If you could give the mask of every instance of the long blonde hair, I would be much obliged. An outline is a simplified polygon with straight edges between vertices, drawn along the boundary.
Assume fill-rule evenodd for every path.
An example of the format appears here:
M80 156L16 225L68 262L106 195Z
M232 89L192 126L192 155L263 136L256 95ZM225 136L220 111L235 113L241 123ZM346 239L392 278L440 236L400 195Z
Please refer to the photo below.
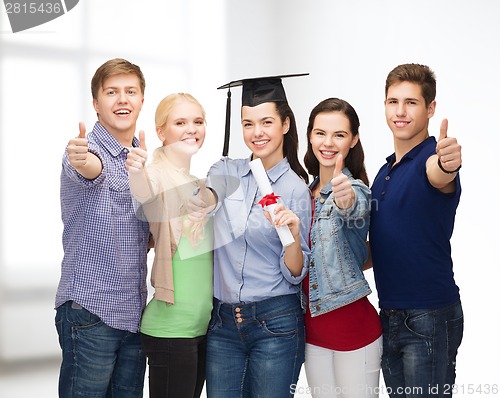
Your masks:
M183 235L188 238L193 248L204 238L204 227L208 219L206 218L198 222L193 222L187 216L187 204L194 190L198 185L198 178L190 174L188 170L180 169L169 160L164 145L153 151L153 163L158 164L167 177L175 195L168 194L168 206L178 207L180 216L183 217ZM164 127L173 108L180 103L187 101L197 104L201 109L204 120L206 114L204 109L200 103L191 95L187 93L175 93L169 95L162 100L157 107L155 115L155 124L157 129Z

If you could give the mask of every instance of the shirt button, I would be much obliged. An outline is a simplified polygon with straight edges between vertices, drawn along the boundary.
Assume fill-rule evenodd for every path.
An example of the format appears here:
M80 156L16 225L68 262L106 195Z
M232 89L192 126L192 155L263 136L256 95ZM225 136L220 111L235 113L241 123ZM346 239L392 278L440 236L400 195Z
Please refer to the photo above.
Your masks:
M388 174L385 178L385 180L388 180L386 181L390 180L390 176Z
M311 261L310 266L310 267L314 267L315 265L314 261Z
M312 288L316 290L317 288L317 284L313 284L312 287Z
M325 201L325 200L322 196L319 201L321 202L319 203L324 203Z
M318 305L315 307L317 311L320 311L321 307Z

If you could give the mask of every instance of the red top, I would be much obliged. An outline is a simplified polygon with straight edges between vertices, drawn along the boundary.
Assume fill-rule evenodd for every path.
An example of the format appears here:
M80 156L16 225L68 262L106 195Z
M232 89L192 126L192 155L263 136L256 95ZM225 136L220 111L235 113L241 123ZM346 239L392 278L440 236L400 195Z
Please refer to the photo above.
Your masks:
M357 301L324 314L312 317L308 308L305 316L306 338L306 343L338 351L349 351L361 348L371 343L381 336L382 332L380 320L376 310L366 296ZM309 278L307 275L303 283L303 287L307 297L309 292Z
M338 351L352 351L363 347L373 342L382 335L382 329L380 319L376 310L366 296L352 303L318 316L312 317L308 307L305 315L306 343ZM306 297L309 297L309 275L307 275L302 284ZM314 214L315 204L314 199L312 208Z

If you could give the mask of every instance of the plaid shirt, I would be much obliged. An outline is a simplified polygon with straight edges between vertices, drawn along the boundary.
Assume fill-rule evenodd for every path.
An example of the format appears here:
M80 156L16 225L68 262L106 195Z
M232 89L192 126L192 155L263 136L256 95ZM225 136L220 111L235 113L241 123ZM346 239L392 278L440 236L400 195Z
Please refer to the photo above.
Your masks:
M127 172L125 166L128 149L122 146L100 123L96 123L92 132L87 135L89 151L98 156L103 164L102 173L94 180L86 180L71 166L66 151L63 158L61 181L61 200L62 220L64 224L63 239L64 256L61 267L61 276L55 300L56 308L69 300L73 300L92 313L100 317L102 321L112 328L134 332L138 331L142 312L147 298L147 246L149 234L148 224L136 217L130 192ZM134 137L133 146L139 146L138 140Z

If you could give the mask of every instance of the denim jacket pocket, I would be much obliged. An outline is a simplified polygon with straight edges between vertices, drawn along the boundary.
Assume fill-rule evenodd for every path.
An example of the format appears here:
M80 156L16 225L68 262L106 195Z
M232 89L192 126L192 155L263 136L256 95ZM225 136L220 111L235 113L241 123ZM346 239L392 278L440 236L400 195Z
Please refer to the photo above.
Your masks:
M317 203L314 222L311 229L312 253L312 265L309 270L310 292L310 308L313 316L323 313L350 303L371 293L369 286L364 277L362 268L367 256L366 238L369 224L366 222L367 212L359 212L355 206L349 214L343 214L333 202L333 197L331 193L324 201ZM364 222L361 227L355 224L360 221Z
M338 221L339 217L335 215L333 201L330 200L330 204L328 201L324 204L316 218L315 222L317 226L317 234L320 241L329 241L336 238L338 236L339 228Z

